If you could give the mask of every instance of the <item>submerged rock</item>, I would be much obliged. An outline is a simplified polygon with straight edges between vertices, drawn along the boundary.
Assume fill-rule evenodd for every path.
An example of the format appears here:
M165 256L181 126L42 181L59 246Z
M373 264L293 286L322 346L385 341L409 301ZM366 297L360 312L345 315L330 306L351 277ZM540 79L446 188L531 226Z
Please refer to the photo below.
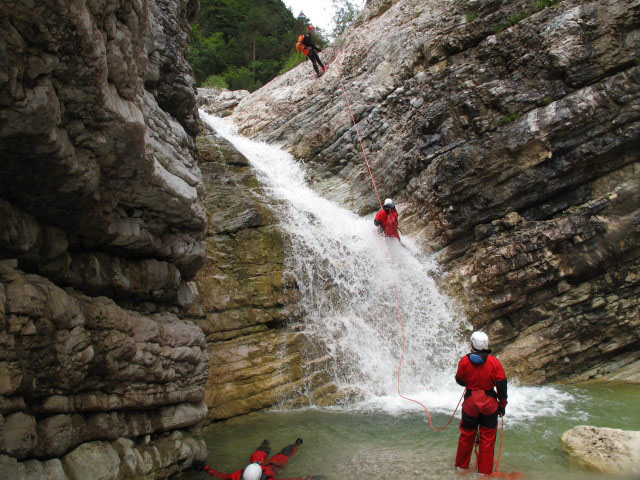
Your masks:
M561 438L564 448L572 460L580 465L605 474L626 475L640 475L640 431L628 431L617 429L581 425L564 432Z

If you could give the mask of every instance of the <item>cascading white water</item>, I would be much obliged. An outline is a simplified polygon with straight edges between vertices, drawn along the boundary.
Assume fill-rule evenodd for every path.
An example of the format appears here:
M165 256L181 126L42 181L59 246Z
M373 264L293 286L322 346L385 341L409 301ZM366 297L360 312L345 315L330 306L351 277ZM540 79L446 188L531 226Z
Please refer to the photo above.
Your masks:
M396 285L406 334L406 351L401 376L402 393L423 402L432 410L451 411L462 392L453 379L458 360L468 347L461 334L470 328L461 317L455 314L450 300L438 290L434 276L438 267L433 260L421 254L411 240L405 236L402 245L394 239L382 239L376 233L372 216L363 218L315 193L305 182L304 171L291 156L276 146L255 142L236 134L232 123L200 111L201 118L249 159L266 191L274 200L273 207L283 228L291 239L290 268L298 283L305 312L304 329L308 336L320 344L332 358L334 379L339 386L356 388L365 394L362 406L396 410L415 409L415 405L397 396L397 371L402 351L402 337L394 289ZM541 408L553 403L558 408L571 397L552 388L538 389L520 388L515 396L541 402ZM521 411L524 417L531 416L526 407Z

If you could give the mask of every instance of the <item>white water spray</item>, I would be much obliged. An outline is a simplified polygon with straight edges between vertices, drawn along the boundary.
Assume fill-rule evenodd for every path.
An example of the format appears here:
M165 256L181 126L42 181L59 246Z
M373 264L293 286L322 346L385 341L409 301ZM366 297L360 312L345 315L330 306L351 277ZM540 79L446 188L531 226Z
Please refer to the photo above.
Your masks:
M275 146L259 143L238 135L231 123L200 111L201 118L248 158L265 190L274 200L273 207L290 241L289 267L300 288L302 305L305 311L304 330L332 359L332 374L339 387L353 387L365 395L360 407L382 408L388 411L414 411L416 406L397 395L397 377L402 345L402 338L394 287L397 286L406 335L406 350L401 376L402 393L424 403L433 411L451 412L462 392L453 379L458 360L469 346L459 336L470 327L455 313L450 300L439 292L436 284L437 264L427 256L421 255L413 242L405 236L402 245L394 239L382 239L376 233L372 216L363 218L318 195L306 183L303 170L290 155ZM548 389L543 395L553 403L554 389ZM558 391L558 400L568 400Z

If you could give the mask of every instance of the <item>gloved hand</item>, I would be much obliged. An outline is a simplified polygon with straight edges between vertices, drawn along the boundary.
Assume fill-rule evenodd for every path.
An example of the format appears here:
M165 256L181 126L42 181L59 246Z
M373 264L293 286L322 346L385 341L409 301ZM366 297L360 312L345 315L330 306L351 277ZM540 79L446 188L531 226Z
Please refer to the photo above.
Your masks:
M194 470L201 471L203 470L205 465L204 462L196 460L195 459L192 463L192 467Z
M298 446L302 444L303 442L302 438L297 438L295 442L295 445L299 445Z
M502 417L505 415L505 408L507 407L498 407L498 414L501 418Z

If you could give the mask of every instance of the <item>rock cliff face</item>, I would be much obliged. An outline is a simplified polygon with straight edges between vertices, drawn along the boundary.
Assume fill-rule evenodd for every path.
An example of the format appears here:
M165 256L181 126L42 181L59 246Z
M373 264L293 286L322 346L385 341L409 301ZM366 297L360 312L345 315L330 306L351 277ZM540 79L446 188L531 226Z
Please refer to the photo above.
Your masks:
M334 59L324 77L312 80L310 66L304 63L241 101L232 116L244 134L281 144L308 163L318 190L364 214L377 206L345 100L349 101L382 197L396 198L404 230L437 254L445 269L441 286L461 299L474 326L487 330L511 373L528 382L599 377L639 381L640 307L640 65L640 0L534 2L523 0L462 1L372 0L335 50L322 52L326 59Z
M203 182L194 154L198 129L195 90L186 57L189 24L198 8L197 0L50 0L42 1L4 1L0 6L0 151L3 159L0 181L0 313L0 478L75 479L164 478L189 466L193 459L205 455L204 444L193 426L206 416L203 387L207 377L206 343L202 330L184 316L196 289L193 278L203 262L206 217L202 200Z

